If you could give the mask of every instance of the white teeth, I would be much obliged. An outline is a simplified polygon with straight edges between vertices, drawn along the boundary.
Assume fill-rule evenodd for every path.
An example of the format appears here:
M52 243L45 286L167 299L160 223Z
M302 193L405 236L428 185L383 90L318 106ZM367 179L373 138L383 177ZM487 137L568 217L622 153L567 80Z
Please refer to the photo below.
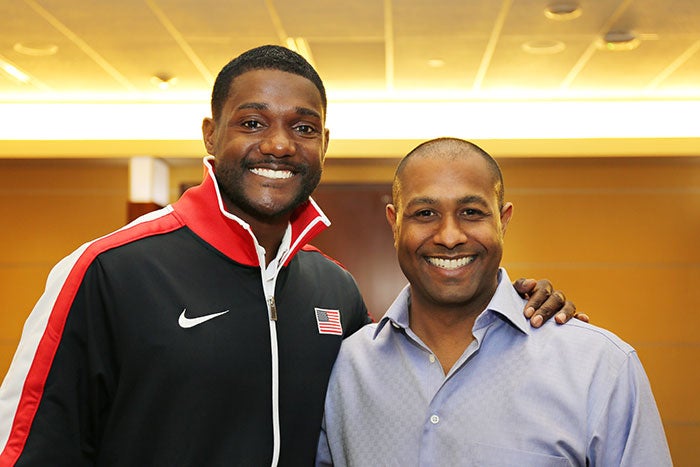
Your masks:
M472 256L455 259L429 258L428 257L428 262L433 265L445 269L456 269L465 266L470 263L474 260L474 256Z
M293 177L293 172L286 170L276 170L260 168L252 168L251 171L255 174L264 177L274 179L287 179Z

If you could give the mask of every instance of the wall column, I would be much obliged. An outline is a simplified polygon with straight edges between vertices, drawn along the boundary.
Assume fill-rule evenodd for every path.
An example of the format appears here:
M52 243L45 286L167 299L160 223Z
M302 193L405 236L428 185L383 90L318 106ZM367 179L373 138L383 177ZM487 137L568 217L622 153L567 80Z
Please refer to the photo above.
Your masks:
M127 221L129 222L146 213L162 208L169 203L169 167L166 162L161 159L148 156L136 156L129 159L129 197L127 211Z

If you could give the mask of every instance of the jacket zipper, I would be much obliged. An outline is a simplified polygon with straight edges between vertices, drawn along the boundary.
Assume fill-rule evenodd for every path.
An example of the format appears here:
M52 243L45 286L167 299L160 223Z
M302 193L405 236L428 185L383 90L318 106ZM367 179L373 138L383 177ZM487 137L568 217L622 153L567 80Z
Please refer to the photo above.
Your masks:
M277 321L277 313L275 301L274 296L272 296L268 298L268 303L270 311L270 319L273 321Z

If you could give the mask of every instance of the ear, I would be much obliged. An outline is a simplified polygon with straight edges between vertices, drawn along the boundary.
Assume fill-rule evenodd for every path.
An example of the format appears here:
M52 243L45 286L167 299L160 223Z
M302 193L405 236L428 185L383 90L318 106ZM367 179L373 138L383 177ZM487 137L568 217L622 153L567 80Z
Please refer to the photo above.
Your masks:
M322 163L325 159L329 143L329 138L330 132L328 128L324 128L323 132L324 138L323 148Z
M397 210L394 204L387 204L385 210L386 218L392 230L394 241L394 246L396 246L397 232Z
M208 154L215 156L215 140L216 124L212 118L204 118L202 125L202 132L204 144Z
M509 222L512 216L513 212L513 204L509 202L502 207L500 215L501 225L501 234L504 235L506 231Z

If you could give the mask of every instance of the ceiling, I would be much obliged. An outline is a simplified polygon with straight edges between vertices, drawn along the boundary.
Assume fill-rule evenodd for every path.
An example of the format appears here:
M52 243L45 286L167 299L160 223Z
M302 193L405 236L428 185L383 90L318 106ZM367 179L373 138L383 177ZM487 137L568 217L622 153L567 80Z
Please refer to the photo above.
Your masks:
M330 94L329 125L338 140L334 149L339 155L386 156L436 132L483 127L500 129L511 119L520 130L513 133L465 133L457 136L494 140L494 146L515 153L562 154L561 140L582 141L571 152L584 154L650 151L650 155L700 155L698 117L686 113L700 110L700 6L699 0L375 0L118 0L1 0L0 7L0 116L7 131L0 135L0 157L28 157L95 152L93 141L115 141L111 156L132 152L189 157L203 152L198 140L199 122L206 115L210 89L218 70L236 54L260 44L273 43L307 49ZM95 135L105 114L114 115L119 104L133 113L114 128L166 118L175 104L187 109L191 117L181 119L183 130L171 123L169 133L144 136ZM101 106L93 116L55 136L41 133L65 119L66 105L83 112L87 103ZM570 129L615 128L629 119L643 134L567 133ZM350 129L377 128L380 135L351 136ZM449 114L439 105L468 104ZM387 122L398 122L409 135L391 129ZM671 120L674 129L649 135ZM389 104L393 110L372 110L375 103ZM542 114L532 115L532 103L542 106ZM576 9L573 14L556 16L550 13ZM554 107L566 101L580 107ZM478 105L497 110L491 114ZM638 107L652 103L661 107Z

